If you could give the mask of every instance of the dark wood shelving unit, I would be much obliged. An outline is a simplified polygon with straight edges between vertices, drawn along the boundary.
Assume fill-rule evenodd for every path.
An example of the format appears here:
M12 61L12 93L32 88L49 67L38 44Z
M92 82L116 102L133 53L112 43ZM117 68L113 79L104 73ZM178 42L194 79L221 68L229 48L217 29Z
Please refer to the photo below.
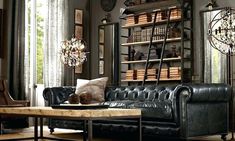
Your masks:
M192 34L193 23L192 14L193 16L192 0L165 0L161 1L146 3L127 7L126 9L131 15L122 16L121 20L126 20L127 17L135 16L139 16L143 13L150 13L153 19L153 13L161 11L166 11L170 14L171 9L177 8L181 10L181 14L180 17L174 19L170 17L171 18L160 20L155 21L157 22L152 21L143 23L143 22L133 24L132 22L126 23L121 25L121 30L128 30L128 32L123 32L128 34L128 36L122 36L126 38L127 42L121 43L120 46L127 49L124 50L129 52L127 53L121 53L128 57L130 61L121 61L121 65L127 65L126 69L129 70L144 69L139 67L142 64L146 64L147 67L149 63L154 64L159 64L163 63L169 66L177 64L180 70L180 74L179 77L172 77L173 75L166 77L161 78L161 74L156 74L155 73L156 79L151 78L147 78L146 73L149 70L145 68L144 83L145 82L152 83L157 81L166 82L182 83L183 82L191 82L192 80L193 60L192 55L193 57L193 32ZM141 33L143 29L152 28L152 34L154 29L160 27L169 26L167 25L176 25L178 29L180 29L180 37L169 38L165 33L165 39L161 39L155 40L151 37L152 40L147 41L129 42L133 40L128 38L132 36L132 32L133 32L135 28L140 29ZM148 58L144 60L136 60L130 59L131 51L132 49L137 48L137 50L141 48L146 48L146 53L149 45L150 51L155 48L165 50L165 46L167 46L168 51L171 44L175 44L180 45L180 57L164 58L156 59L152 59ZM126 78L120 81L129 85L133 83L140 83L144 81L139 78L131 79L126 76ZM162 65L159 65L159 68L155 68L158 70L161 69ZM125 74L125 70L121 70L122 73ZM168 32L168 27L164 30ZM151 45L155 46L151 49ZM160 45L164 45L164 47L160 47ZM137 64L138 68L135 68ZM170 71L168 68L168 74ZM153 34L150 36L154 36ZM159 79L157 76L159 75Z

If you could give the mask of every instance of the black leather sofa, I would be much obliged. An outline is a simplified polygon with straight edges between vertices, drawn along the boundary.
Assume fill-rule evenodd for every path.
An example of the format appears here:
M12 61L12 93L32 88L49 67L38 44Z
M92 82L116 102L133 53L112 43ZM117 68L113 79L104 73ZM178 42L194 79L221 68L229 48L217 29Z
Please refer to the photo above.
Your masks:
M111 107L116 108L140 108L142 111L142 129L144 137L163 137L187 139L190 137L219 134L220 134L224 140L226 135L229 131L229 104L231 97L231 87L225 84L179 84L181 85L169 86L127 86L107 87L105 94L105 102L101 104L107 104ZM118 135L125 134L129 135L137 131L136 122L132 120L121 120L102 120L94 122L93 127L94 133L108 135ZM60 104L65 102L70 94L74 92L75 87L70 87L60 87L44 88L43 95L47 106ZM48 126L51 132L54 132L54 128L63 128L79 130L83 130L83 125L82 121L77 121L53 119L48 119Z

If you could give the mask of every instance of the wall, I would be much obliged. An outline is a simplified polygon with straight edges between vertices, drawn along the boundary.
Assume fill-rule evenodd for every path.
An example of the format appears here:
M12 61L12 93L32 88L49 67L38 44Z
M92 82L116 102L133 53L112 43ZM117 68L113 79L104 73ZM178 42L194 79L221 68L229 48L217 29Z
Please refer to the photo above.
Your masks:
M7 76L6 71L6 67L3 67L7 65L5 65L6 63L6 59L7 61L6 56L6 50L2 50L4 49L0 50L1 52L1 54L3 54L2 58L0 58L0 79L6 78ZM3 1L5 0L0 0L0 9L3 9ZM0 47L3 48L3 46Z
M88 50L89 50L91 46L89 45L90 27L90 0L68 0L69 4L69 33L69 38L71 38L74 34L74 30L75 26L74 21L74 17L75 9L78 9L83 10L83 37L85 41L86 41L88 46ZM90 58L88 53L88 61L84 62L83 66L83 70L82 74L76 74L75 78L75 82L74 84L76 84L76 78L84 78L89 79L90 75ZM74 83L70 82L72 81L73 67L69 67L65 66L65 84L68 85L70 85Z
M91 0L91 39L91 54L91 78L97 78L98 76L98 25L102 24L101 21L105 16L107 13L104 11L102 9L100 5L100 0ZM124 4L123 4L125 0L117 0L116 5L112 11L108 13L112 14L111 15L111 22L119 22L119 13L120 7L124 7Z

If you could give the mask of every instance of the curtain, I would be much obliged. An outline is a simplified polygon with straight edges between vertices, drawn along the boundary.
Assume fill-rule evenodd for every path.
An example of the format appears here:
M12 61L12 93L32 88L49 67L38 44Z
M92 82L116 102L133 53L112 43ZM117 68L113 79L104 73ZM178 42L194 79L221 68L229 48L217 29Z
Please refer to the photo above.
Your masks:
M67 36L68 34L68 0L47 0L48 8L48 14L45 20L45 27L44 48L44 86L47 87L59 86L63 85L64 80L63 76L64 72L63 65L61 62L60 57L60 46L62 41L68 38Z
M6 17L7 17L5 22L4 20L4 32L6 31L6 33L4 33L4 39L4 45L7 49L7 65L6 65L8 72L7 70L8 89L11 96L16 100L21 100L26 99L25 87L24 62L25 39L25 25L25 20L24 16L25 10L25 6L24 4L25 0L6 0L8 1L4 1L4 12ZM18 117L16 118L11 118L11 120L10 121L6 121L3 123L5 128L24 128L28 127L28 118L22 117ZM4 67L6 66L1 66Z
M18 100L25 99L24 70L24 48L25 43L24 37L25 39L24 29L25 21L24 14L25 8L24 1L26 0L6 0L8 1L4 1L4 7L6 7L7 25L6 41L6 45L8 50L8 83L9 91L11 95L13 98Z
M212 12L208 12L204 13L204 36L204 52L205 56L204 73L204 82L207 83L226 83L227 81L227 56L223 54L217 50L212 47L209 42L207 38L208 31L208 27L209 23L213 17L218 11L214 11Z

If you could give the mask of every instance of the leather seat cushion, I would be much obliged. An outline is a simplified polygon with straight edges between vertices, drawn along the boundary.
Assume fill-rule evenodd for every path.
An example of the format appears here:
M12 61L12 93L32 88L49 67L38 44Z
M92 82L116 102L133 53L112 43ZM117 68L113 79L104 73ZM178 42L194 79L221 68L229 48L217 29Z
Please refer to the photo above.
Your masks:
M110 108L128 108L128 105L132 104L136 101L126 100L118 100L114 101L107 101L102 103L102 104L107 105L109 105Z
M138 102L132 103L126 108L140 108L142 112L142 115L143 119L150 119L148 120L158 119L170 121L173 121L173 112L171 102L166 100L165 101L161 101L159 100L157 101L152 101Z

